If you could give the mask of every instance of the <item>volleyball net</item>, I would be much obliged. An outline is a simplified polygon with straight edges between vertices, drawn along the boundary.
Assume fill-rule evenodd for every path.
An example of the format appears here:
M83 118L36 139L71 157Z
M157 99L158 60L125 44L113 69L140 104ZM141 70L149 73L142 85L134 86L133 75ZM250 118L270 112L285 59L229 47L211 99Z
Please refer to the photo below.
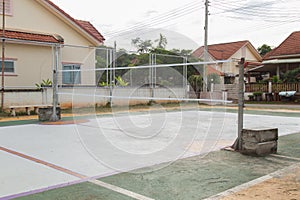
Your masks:
M76 55L76 61L68 62L62 61L62 65L58 71L58 93L61 104L67 103L78 106L82 106L86 105L93 106L105 106L103 105L118 106L143 104L154 103L190 102L198 103L212 103L225 104L229 102L220 91L214 91L214 86L222 82L222 77L213 68L225 63L229 63L229 61L202 62L190 60L187 56L151 53L143 54L130 54L122 50L117 52L113 49L107 48L95 48L72 46L65 45L62 49L66 52L73 52L72 56ZM66 55L59 55L64 60L68 60Z
M87 122L81 123L81 118L73 117L76 122L76 129L82 145L93 158L111 168L120 171L147 166L156 166L160 168L166 166L170 162L186 157L205 153L217 148L222 135L226 117L226 107L222 110L214 106L202 108L198 103L213 104L225 104L229 103L220 92L213 91L213 84L221 80L220 74L211 74L209 67L225 64L229 61L203 62L193 61L184 56L178 55L151 54L129 54L123 51L117 52L113 49L105 49L82 48L77 57L77 61L73 63L62 62L62 68L57 71L59 101L61 106L66 102L70 102L72 106L72 113L76 116L87 114ZM64 45L64 49L69 48L78 48ZM109 115L98 115L107 111ZM167 163L158 166L159 163Z

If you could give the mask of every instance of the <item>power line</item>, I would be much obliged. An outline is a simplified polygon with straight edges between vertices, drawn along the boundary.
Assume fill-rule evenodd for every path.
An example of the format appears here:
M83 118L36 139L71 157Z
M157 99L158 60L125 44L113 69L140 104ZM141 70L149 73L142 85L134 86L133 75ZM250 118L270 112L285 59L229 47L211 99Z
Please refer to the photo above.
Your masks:
M147 19L145 20L150 22L155 20L160 19L173 14L181 11L198 5L198 2L196 1L194 1L179 7L171 10L169 11L156 16L149 19ZM107 34L115 32L120 30L121 29L117 29L113 30L109 31L111 32L107 32ZM139 22L141 23L137 23L139 24L143 24L146 22ZM134 27L138 25L133 25L135 26L131 26ZM129 28L131 28L130 26Z
M121 35L125 33L129 33L134 32L141 29L146 28L148 28L168 22L173 21L171 20L177 19L184 16L188 15L199 10L199 8L193 8L189 10L187 10L183 13L177 13L169 17L164 18L154 21L150 23L141 24L141 25L132 28L124 29L126 30L121 30L117 32L108 35L111 36L116 36Z
M137 31L144 28L149 28L155 25L157 25L172 21L174 19L188 15L192 13L201 9L201 7L198 2L193 2L195 3L190 3L185 5L180 8L174 9L168 12L150 19L146 22L135 25L128 28L107 32L106 35L110 36L110 37L126 34Z
M150 28L156 25L158 25L169 22L175 19L177 19L184 16L188 15L195 12L199 10L198 8L194 8L190 10L188 10L189 12L182 13L178 13L173 15L169 17L163 18L159 20L154 21L150 23L141 24L141 25L132 28L124 29L126 30L121 30L117 32L107 35L110 36L117 36L134 32L138 31L145 28Z
M217 14L221 14L229 12L232 13L236 13L240 15L245 15L253 17L263 17L274 18L291 17L296 17L300 16L299 13L289 13L291 12L285 13L270 13L272 12L266 13L256 12L255 10L249 11L245 11L247 10L242 11L238 10L239 9L233 11L229 11L225 9L224 10L224 6L215 6L215 8L224 11ZM217 15L216 14L212 14L215 15Z
M268 2L251 5L245 6L238 6L234 4L230 3L223 3L221 4L216 2L214 6L215 9L221 10L221 12L215 13L212 14L214 15L226 13L236 13L242 15L253 15L261 17L278 17L276 18L283 17L298 17L299 15L299 11L293 10L278 10L272 7L267 10L264 6L274 5L274 2Z

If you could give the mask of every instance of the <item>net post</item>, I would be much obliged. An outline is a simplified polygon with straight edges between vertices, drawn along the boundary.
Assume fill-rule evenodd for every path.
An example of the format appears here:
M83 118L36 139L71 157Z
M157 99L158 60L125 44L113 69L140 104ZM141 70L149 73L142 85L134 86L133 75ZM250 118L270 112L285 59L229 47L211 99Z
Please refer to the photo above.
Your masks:
M238 103L238 137L233 147L234 150L238 151L242 150L242 134L243 128L244 102L244 68L245 58L241 58L240 62L239 63L239 84Z
M55 53L54 54L54 60L53 77L53 85L52 83L53 91L53 107L52 114L49 121L55 122L59 120L59 117L57 115L58 97L58 75L59 57L59 51L60 47L59 45L55 45L54 48Z

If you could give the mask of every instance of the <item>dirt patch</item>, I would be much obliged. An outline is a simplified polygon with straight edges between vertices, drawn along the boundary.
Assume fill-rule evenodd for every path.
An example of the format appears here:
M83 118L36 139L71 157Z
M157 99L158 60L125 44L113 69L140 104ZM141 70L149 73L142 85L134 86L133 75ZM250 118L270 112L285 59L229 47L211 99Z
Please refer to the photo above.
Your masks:
M87 120L81 119L83 120L64 120L53 122L42 122L39 124L44 125L65 125L76 124L85 123L89 121Z
M269 200L267 199L274 200L299 200L300 198L300 168L297 168L299 169L293 171L288 174L281 177L273 178L262 183L261 183L239 192L226 197L221 200L247 200L260 199Z

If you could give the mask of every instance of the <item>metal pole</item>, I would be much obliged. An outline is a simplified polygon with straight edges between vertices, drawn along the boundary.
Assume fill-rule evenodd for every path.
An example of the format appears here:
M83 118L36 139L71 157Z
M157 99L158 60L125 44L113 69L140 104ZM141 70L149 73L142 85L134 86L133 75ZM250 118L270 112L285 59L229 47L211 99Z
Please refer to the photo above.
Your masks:
M113 90L113 82L112 77L113 79L113 73L112 75L113 71L112 72L113 65L112 67L113 63L113 49L111 49L110 52L110 82L109 80L110 84L109 86L110 90L110 102L109 100L110 104L110 107L112 107L112 102L113 104L112 100Z
M132 77L133 79L132 70L131 68L129 72L130 74L130 86L132 87L133 86L133 82Z
M204 42L204 62L207 62L208 60L208 20L209 10L208 12L209 5L209 1L207 0L205 0L205 24L204 31L205 29ZM203 70L203 81L204 79L203 90L205 92L207 92L207 74L206 74L207 72L206 67L207 69L207 65L205 63Z
M158 68L154 67L154 88L156 87L157 79L157 69ZM154 54L154 66L157 64L157 56L158 55Z
M185 89L184 88L185 92L185 97L187 97L187 91L188 93L187 89L187 59L188 61L187 57L183 57L183 61L185 65L186 63L186 65L183 66L183 86Z
M116 78L115 80L116 76L116 68L115 70L116 66L116 60L117 62L116 54L117 44L115 40L114 44L113 55L113 70L114 68L113 73L113 80L115 83Z
M235 150L242 150L242 137L243 123L244 105L244 68L245 58L241 58L241 60L239 63L239 82L238 107L238 138L237 143L235 147Z
M4 87L5 81L4 76L5 76L4 72L5 66L5 0L3 0L2 3L3 8L2 13L2 44L2 74L1 72L2 77L1 86L2 86L1 91L1 109L3 113L4 111L4 89L5 85Z
M52 115L49 120L54 122L59 120L59 117L57 115L58 97L58 74L59 58L59 47L57 44L54 48L54 54L55 58L54 60L53 77L53 106Z
M151 78L152 70L152 55L150 52L149 57L149 67L150 65L149 70L149 87L151 87L152 77Z
M109 67L109 51L110 50L106 49L106 69L110 68ZM106 86L110 85L109 84L109 77L108 79L109 75L109 70L106 70Z
M150 94L149 93L150 97L154 98L153 97L153 71L154 55L151 53L149 53L149 62L150 66L149 71L149 92ZM150 103L151 102L154 100L150 99Z

